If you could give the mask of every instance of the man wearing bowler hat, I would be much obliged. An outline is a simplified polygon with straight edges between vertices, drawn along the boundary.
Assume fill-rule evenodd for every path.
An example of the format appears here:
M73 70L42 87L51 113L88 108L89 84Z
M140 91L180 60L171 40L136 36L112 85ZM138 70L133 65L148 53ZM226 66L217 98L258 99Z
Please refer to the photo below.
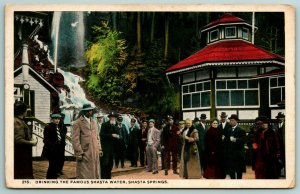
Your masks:
M100 165L99 156L102 156L102 152L101 145L99 138L97 126L96 121L92 117L95 108L90 105L92 104L84 104L80 115L73 125L72 141L76 159L76 178L81 179L100 179L100 171L99 169Z
M232 114L230 118L229 117L231 127L229 131L228 155L228 169L231 179L242 179L242 172L246 172L245 159L245 153L244 146L246 138L246 134L244 130L238 125L238 121L239 121L238 115L234 114Z
M101 143L103 151L103 157L101 157L101 179L111 179L111 173L113 165L114 145L115 141L120 138L120 135L118 134L116 118L118 117L118 115L115 111L111 111L108 116L109 120L106 122L102 124L101 129L100 135Z
M280 157L281 167L278 169L280 170L279 175L283 177L285 177L285 117L284 113L280 112L276 115L277 122L273 124L273 130L277 133L279 141L280 149Z
M220 123L218 127L218 128L222 135L222 159L223 157L222 166L223 164L222 168L223 172L224 175L228 174L228 163L227 165L228 159L227 161L228 153L228 148L229 136L228 134L231 127L229 123L227 121L227 116L226 112L221 112L220 117Z

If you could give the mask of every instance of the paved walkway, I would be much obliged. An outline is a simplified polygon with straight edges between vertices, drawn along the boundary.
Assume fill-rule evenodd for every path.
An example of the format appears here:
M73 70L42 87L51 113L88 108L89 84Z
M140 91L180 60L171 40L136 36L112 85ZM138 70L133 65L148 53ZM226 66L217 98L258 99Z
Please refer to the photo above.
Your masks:
M117 175L112 178L115 179L133 179L137 180L142 179L181 179L178 174L173 174L173 171L171 170L168 171L168 176L164 175L164 171L160 170L158 174L153 174L150 172L142 171L144 172L133 172L129 174ZM243 174L243 179L255 179L255 176L254 171L252 171L251 167L247 167L246 171L247 172ZM230 179L229 175L228 177L227 175L226 179Z
M172 171L170 169L169 171L169 175L167 176L164 175L164 171L160 170L158 174L153 175L153 174L145 171L145 167L128 167L130 166L130 162L126 161L125 164L125 168L113 168L112 173L112 178L115 179L180 179L179 175L174 175ZM34 178L39 179L44 179L46 178L46 174L48 167L48 161L33 161L33 164ZM59 177L59 179L75 179L76 177L75 170L76 172L76 162L72 161L65 161L63 171L64 174ZM243 175L243 179L253 179L255 178L254 171L252 171L251 167L247 166L247 172Z

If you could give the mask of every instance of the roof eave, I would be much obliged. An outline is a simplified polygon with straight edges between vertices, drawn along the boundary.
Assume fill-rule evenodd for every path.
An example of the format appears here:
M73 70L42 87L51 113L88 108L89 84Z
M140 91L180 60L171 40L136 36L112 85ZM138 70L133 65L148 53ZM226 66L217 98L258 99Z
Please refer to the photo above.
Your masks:
M167 71L166 74L167 75L175 74L200 68L207 67L212 67L231 66L239 66L248 65L257 66L263 64L276 64L284 66L285 63L277 60L258 60L256 61L240 61L222 62L209 62L198 64L191 66L183 68Z
M33 72L36 76L40 77L38 78L40 79L54 91L58 93L60 92L54 87L44 78L40 75L33 69L31 69L33 68L29 66L29 71L30 69L32 73ZM15 70L14 71L14 77L18 75L20 74L16 72L21 71L22 67L21 65L20 67Z
M248 22L234 22L232 23L220 23L212 26L204 27L201 31L201 33L216 27L218 26L233 25L239 25L243 24L248 26L251 27L252 27L252 25L247 23ZM259 28L255 26L254 28L257 29Z

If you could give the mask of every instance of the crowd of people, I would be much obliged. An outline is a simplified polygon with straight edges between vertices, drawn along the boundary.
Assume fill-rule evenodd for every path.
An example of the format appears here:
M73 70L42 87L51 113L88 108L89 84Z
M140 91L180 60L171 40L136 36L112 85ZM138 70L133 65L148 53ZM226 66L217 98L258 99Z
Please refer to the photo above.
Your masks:
M123 116L113 111L107 115L108 120L104 121L102 114L96 114L95 109L89 104L85 104L72 127L72 140L76 162L76 179L112 179L112 168L125 168L125 161L130 160L130 167L145 167L146 171L158 175L160 161L164 175L168 176L169 170L184 179L224 179L228 176L232 179L241 179L246 169L245 156L247 147L251 154L252 166L256 179L276 179L285 176L285 115L280 112L277 116L277 121L272 126L269 118L263 116L257 117L247 133L238 123L239 121L238 115L233 114L229 117L224 111L219 115L220 119L214 118L208 124L206 114L201 114L200 118L188 119L178 122L169 114L164 122L158 122L152 119L132 117L130 121L130 126L125 126ZM49 162L46 179L57 179L63 172L65 144L67 129L63 122L63 114L53 113L51 117L51 122L44 128L44 145L42 154ZM15 178L33 178L32 169L32 155L31 150L38 142L32 138L32 133L24 121L26 114L26 104L17 101L15 108L14 128L15 132ZM27 161L24 169L24 160Z

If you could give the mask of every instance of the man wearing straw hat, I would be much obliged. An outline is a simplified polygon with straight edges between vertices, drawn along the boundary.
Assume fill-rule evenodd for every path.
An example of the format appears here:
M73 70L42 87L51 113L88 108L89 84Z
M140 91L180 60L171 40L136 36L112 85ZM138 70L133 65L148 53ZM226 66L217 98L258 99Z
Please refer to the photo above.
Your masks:
M95 108L88 104L84 104L80 115L73 125L73 131L72 135L73 145L74 150L76 159L76 178L81 179L100 179L100 171L99 169L100 165L99 156L102 156L102 151L98 133L96 121L92 119L92 117Z

